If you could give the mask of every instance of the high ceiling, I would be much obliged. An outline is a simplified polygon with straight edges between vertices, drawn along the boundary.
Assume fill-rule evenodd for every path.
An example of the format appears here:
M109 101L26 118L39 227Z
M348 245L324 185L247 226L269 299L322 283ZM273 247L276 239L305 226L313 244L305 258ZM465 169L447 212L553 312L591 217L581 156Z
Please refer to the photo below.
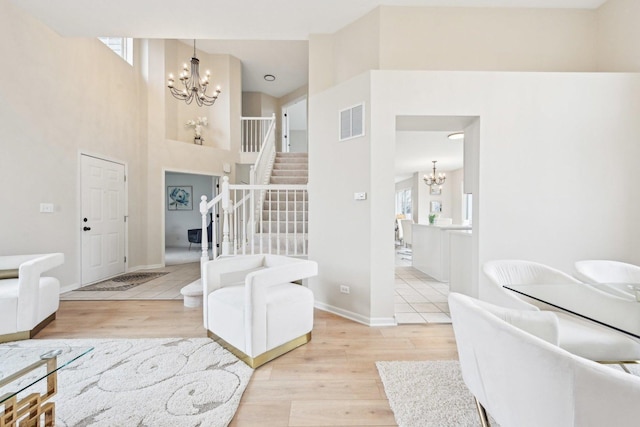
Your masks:
M262 92L278 98L306 84L308 77L308 49L307 42L309 34L333 33L357 19L381 4L392 6L483 7L558 8L596 9L606 0L347 0L234 0L184 0L179 3L161 0L10 0L63 36L76 37L123 36L121 37L179 39L191 44L193 39L197 39L199 48L210 53L223 53L238 57L243 62L243 90ZM276 81L268 84L263 78L265 74L276 75Z
M76 37L120 36L138 38L178 39L189 45L196 38L198 48L206 52L233 55L243 62L243 91L256 91L280 97L306 84L308 79L308 38L310 34L327 34L335 32L382 4L390 6L477 7L598 9L607 0L345 0L184 0L178 3L161 0L11 0L63 36ZM417 170L423 171L431 168L431 160L438 160L438 169L444 171L462 167L462 141L449 141L445 136L450 132L462 129L469 123L469 118L453 117L445 118L398 117L397 136L396 180L408 177ZM276 80L270 83L263 80L266 73L276 76Z
M236 40L307 40L309 34L332 33L352 22L381 4L387 5L467 7L581 8L590 9L599 7L606 0L376 0L235 0L185 0L178 2L161 0L11 0L17 5L25 9L64 36L122 36L138 38L213 39Z

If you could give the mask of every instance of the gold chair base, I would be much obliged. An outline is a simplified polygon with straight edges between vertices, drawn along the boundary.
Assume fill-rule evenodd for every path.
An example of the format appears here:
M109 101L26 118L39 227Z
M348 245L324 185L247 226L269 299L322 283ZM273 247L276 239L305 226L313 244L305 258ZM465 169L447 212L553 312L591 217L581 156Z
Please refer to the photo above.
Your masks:
M36 325L32 330L26 331L22 331L8 334L0 335L0 343L10 342L13 341L26 340L32 338L57 317L55 312Z
M477 398L476 399L474 395L474 398L479 417L480 417L481 425L483 427L491 427L490 424L487 414L486 410L483 405L479 402Z
M253 369L255 369L276 358L290 351L307 343L311 340L311 332L294 339L270 350L255 357L250 357L212 332L211 331L207 331L209 337L233 354Z

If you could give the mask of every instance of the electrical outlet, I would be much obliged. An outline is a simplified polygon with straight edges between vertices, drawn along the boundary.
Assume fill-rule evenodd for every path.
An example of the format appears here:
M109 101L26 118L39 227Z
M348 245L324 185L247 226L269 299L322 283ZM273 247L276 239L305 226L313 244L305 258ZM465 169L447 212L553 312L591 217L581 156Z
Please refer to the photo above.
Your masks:
M350 292L350 287L345 285L341 285L340 288L340 292L344 294L349 294Z

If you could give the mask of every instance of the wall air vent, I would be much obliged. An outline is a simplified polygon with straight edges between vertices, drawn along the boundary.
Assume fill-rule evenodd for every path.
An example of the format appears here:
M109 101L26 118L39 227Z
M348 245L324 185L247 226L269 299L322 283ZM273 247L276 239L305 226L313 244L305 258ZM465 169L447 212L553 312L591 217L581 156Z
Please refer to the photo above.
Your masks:
M344 109L339 112L339 118L340 130L339 141L343 141L358 137L364 136L364 130L365 126L364 119L364 103L362 103L357 105Z

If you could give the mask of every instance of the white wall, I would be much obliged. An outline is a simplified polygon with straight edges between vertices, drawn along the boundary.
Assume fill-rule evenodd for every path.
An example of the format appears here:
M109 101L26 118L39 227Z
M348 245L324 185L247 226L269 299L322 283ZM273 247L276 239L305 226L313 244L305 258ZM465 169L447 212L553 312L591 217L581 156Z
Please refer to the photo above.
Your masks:
M373 184L371 180L371 174L369 134L369 75L363 74L342 85L343 90L328 90L309 99L309 133L312 138L309 143L309 258L319 263L319 275L309 280L309 285L319 306L368 323L371 311L370 288L373 273L371 268L373 253L377 251L384 252L393 259L393 240L394 229L390 218L394 218L393 203L393 194L389 195L390 206L386 224L379 230L372 230L370 222ZM365 136L338 143L338 110L361 102L365 102ZM376 245L372 237L379 232L389 236L386 246ZM368 200L354 201L354 192L367 192ZM346 295L339 292L339 285L350 285L350 294ZM393 265L386 275L393 282ZM388 182L391 194L394 188L393 178ZM391 122L395 127L395 119Z
M598 60L596 45L597 29L597 15L595 10L562 9L408 7L382 5L335 33L311 35L309 39L309 94L315 94L369 70L441 70L532 71L596 71ZM619 16L612 20L614 26ZM613 0L631 2L635 0Z
M640 130L640 123L636 119L640 113L640 74L409 72L372 72L371 147L385 147L395 131L388 118L398 115L476 115L481 117L479 179L478 205L474 212L474 239L479 239L478 263L497 258L533 259L569 272L577 259L610 258L639 263L640 256L635 250L639 226L632 213L637 212L638 188L627 184L637 175L636 163L640 150L634 142ZM377 195L387 190L372 185L372 228L378 227L386 208ZM380 156L372 149L372 162L380 162L377 175L381 178L392 173L393 166L385 149ZM386 287L375 288L372 281L372 293L386 294ZM594 170L597 176L607 176L605 180L594 179ZM381 261L392 265L393 259Z
M235 176L235 165L239 158L240 142L241 92L241 65L238 59L227 55L221 66L224 70L211 68L212 74L218 71L228 79L222 84L223 92L217 102L211 107L216 113L213 117L220 117L224 124L215 122L208 128L217 132L218 124L224 128L223 132L228 134L226 144L229 148L225 149L207 145L195 145L185 136L185 141L166 138L170 133L168 129L181 123L188 117L173 120L167 112L176 110L179 118L183 108L180 101L172 97L165 86L166 76L170 71L165 68L167 61L166 54L176 42L161 40L149 40L144 42L147 47L149 64L146 74L148 91L146 100L148 120L148 169L146 179L147 190L145 202L147 211L146 228L147 235L145 252L146 256L145 266L161 266L164 259L165 238L164 211L166 207L166 186L164 182L166 170L191 173L203 175L224 176L223 168L224 162L234 166L229 176L233 180ZM216 140L215 132L211 140ZM178 137L184 129L177 132ZM216 109L225 110L218 113Z
M213 106L198 106L195 101L188 105L184 102L175 99L165 86L164 94L166 99L166 139L182 141L188 143L193 143L194 137L194 129L184 126L188 120L194 120L198 117L207 117L208 125L202 128L203 145L226 150L230 150L233 136L232 125L239 119L230 106L242 95L234 90L233 82L237 77L233 68L238 59L229 55L223 55L209 54L202 51L197 51L197 55L200 61L200 72L202 76L208 69L211 73L210 85L208 92L210 96L217 86L221 86L221 92ZM182 64L189 61L193 53L193 46L187 45L176 40L165 40L165 82L168 75L172 72L176 77L182 69ZM176 88L180 88L181 83L176 78Z
M640 229L636 219L640 188L626 184L637 178L636 161L640 154L640 146L633 142L640 131L640 102L640 74L613 74L372 71L310 98L310 183L314 183L310 219L311 240L310 257L319 261L323 271L312 284L317 300L374 320L393 316L393 229L387 225L394 212L394 151L395 117L401 115L479 116L480 139L478 177L479 191L474 196L474 238L478 248L475 269L486 260L505 257L536 260L569 272L575 259L610 258L640 263L637 245ZM371 102L367 104L367 136L349 145L337 143L337 110L367 97L369 78L371 83ZM337 284L346 280L357 285L358 303L337 293ZM368 191L367 203L352 202L352 191ZM346 232L352 245L337 244Z
M596 67L595 37L596 33L596 13L591 10L565 9L410 7L381 6L380 11L380 69L448 70L577 71L594 71Z
M145 120L143 103L145 87L138 70L121 59L97 39L62 38L6 0L0 2L0 53L5 60L0 71L0 178L5 190L0 217L0 255L33 253L60 252L65 253L65 264L51 272L64 286L79 285L80 247L80 232L79 153L83 152L120 161L128 165L129 220L127 224L129 237L128 254L129 266L143 262L145 255L145 210L140 200L144 192L144 179L146 172L143 124ZM40 202L54 203L55 212L50 214L39 214Z
M598 70L606 71L639 72L640 68L640 29L638 22L640 18L640 2L636 0L607 0L597 11L597 40Z
M202 220L199 210L199 203L201 195L206 195L209 201L215 196L214 183L214 178L210 176L170 172L167 172L165 179L166 186L192 186L193 210L168 210L165 206L165 243L166 247L189 247L187 235L187 230L202 227Z
M241 77L239 61L232 57L225 57L219 75L227 76L223 88L223 95L213 107L223 110L227 150L206 146L197 146L190 142L182 123L180 102L169 95L165 85L168 72L166 54L177 54L175 43L162 40L136 40L134 47L134 68L96 39L63 38L4 0L0 0L0 52L6 58L21 58L22 67L1 67L1 81L30 83L0 85L0 171L2 182L11 184L11 194L17 194L11 209L2 209L0 220L2 242L0 249L1 254L62 252L66 255L65 265L52 272L66 288L79 283L80 265L79 156L81 152L125 163L128 171L128 245L127 256L129 269L161 265L163 261L165 192L164 173L166 169L221 176L223 163L235 164L239 145ZM54 203L54 214L39 214L38 209L41 202ZM215 141L216 123L215 119L210 140ZM185 141L174 140L184 131Z

